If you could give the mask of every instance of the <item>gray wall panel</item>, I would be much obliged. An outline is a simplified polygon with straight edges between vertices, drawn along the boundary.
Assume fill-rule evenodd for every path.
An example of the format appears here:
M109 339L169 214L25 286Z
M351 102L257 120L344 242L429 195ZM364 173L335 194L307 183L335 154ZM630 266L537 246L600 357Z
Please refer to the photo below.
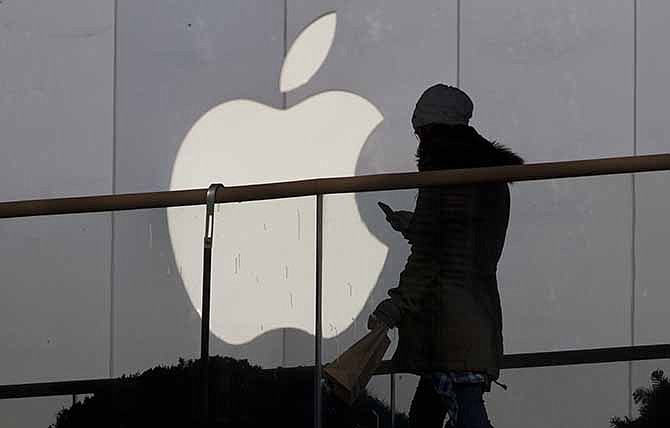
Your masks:
M627 362L616 363L538 368L511 369L504 371L504 383L508 384L509 390L505 391L495 386L491 393L483 394L490 419L494 427L535 427L544 426L555 427L576 425L608 427L610 418L614 416L623 417L627 415L627 375Z
M71 397L42 397L40 398L17 399L7 400L0 400L0 418L3 428L28 428L47 427L51 424L55 423L57 414L62 408L71 406L72 401Z
M667 328L670 317L667 303L670 299L667 277L668 255L667 244L670 239L670 228L667 223L670 213L670 204L668 200L669 172L636 173L636 204L637 210L636 233L636 246L637 276L634 313L635 329L634 341L636 345L645 344L668 343L670 339ZM667 51L667 40L670 35L667 25L670 15L670 4L659 1L638 1L637 110L637 154L670 153L670 129L667 118L670 93L667 78L670 68L670 59L660 53ZM662 368L667 376L670 371L668 360L633 362L632 389L644 386L649 388L651 371Z
M44 198L109 193L112 187L112 152L113 2L102 1L3 1L0 7L0 138L2 149L0 160L0 200ZM109 289L110 224L108 214L96 214L4 220L0 224L0 273L4 279L0 294L0 342L4 344L0 380L3 384L103 377L107 374L109 358ZM45 426L55 421L55 413L63 402L60 398L0 401L0 426Z
M462 3L461 86L475 98L474 124L484 135L512 147L531 162L628 155L633 153L633 6L631 2L592 1L586 2L515 1L509 2L478 1ZM630 176L614 176L515 184L512 191L512 213L507 245L499 269L506 353L628 345L630 341L631 247L632 202ZM583 424L584 419L606 425L607 415L627 413L626 364L613 364L596 371L596 366L543 369L540 377L537 370L504 371L501 380L511 385L507 393L495 389L488 403L496 426L560 426ZM567 396L574 400L567 413L557 413L556 402L565 403ZM565 382L547 382L548 378L564 377Z
M111 108L113 28L112 6L110 1L66 1L57 6L48 1L22 1L18 2L4 2L0 7L0 48L2 75L0 82L0 126L2 130L3 155L0 159L0 168L3 185L0 195L2 200L40 198L92 194L110 190L111 180L110 168L111 152Z
M257 1L167 3L156 1L120 1L118 18L116 192L168 190L172 167L179 145L195 121L210 108L232 99L247 98L278 107L282 104L277 81L283 53L284 6L281 2ZM200 319L184 289L169 239L165 209L116 214L114 273L114 375L145 369L160 363L175 363L178 357L195 357L199 355ZM279 364L282 350L281 332L273 332L248 345L230 346L213 337L211 352L249 358L251 362L274 366ZM201 244L204 224L193 238Z

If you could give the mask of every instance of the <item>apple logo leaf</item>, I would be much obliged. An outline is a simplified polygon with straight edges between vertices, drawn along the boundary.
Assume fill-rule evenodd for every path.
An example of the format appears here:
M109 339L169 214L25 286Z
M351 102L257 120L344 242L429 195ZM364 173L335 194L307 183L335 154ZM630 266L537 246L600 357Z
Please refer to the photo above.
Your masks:
M301 32L290 48L283 63L280 75L280 90L284 93L296 89L309 81L322 65L330 50L334 39L336 26L336 12L330 12L316 19Z

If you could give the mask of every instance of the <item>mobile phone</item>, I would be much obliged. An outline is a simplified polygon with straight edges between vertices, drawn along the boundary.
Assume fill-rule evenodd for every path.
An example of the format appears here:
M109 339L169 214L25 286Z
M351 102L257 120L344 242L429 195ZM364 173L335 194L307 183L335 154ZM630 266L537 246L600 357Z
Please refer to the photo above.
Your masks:
M386 215L392 215L394 212L390 206L380 201L377 202L378 206L383 210Z

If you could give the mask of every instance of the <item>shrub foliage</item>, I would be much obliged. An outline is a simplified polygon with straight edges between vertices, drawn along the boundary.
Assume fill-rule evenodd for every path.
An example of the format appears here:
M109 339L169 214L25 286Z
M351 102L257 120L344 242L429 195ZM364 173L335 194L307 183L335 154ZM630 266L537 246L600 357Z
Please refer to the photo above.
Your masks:
M200 360L180 360L177 365L155 367L138 374L121 377L131 382L123 382L118 388L93 395L58 412L56 423L49 428L81 428L94 426L104 428L128 428L154 426L198 426L201 416L199 380ZM210 385L210 412L213 422L212 427L234 427L239 428L271 426L312 427L314 399L313 370L281 369L265 370L249 364L247 360L238 360L227 357L212 356L209 363ZM351 407L346 405L325 391L323 397L323 426L332 428L377 427L390 427L390 409L382 402L364 392ZM405 415L396 415L395 426L401 428L408 426Z
M670 427L670 383L667 377L664 377L662 370L656 370L651 373L652 388L637 388L633 395L635 404L641 404L639 410L640 416L636 419L632 419L627 416L623 419L614 416L610 421L610 426L616 428L665 428Z

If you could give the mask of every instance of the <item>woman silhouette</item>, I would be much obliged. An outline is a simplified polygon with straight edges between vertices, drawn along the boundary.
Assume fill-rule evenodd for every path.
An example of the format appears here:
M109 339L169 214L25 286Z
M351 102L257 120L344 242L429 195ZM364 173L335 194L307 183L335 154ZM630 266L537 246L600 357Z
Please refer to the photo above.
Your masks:
M413 373L421 377L410 408L410 426L423 428L442 427L448 413L450 427L491 427L483 401L483 392L490 392L492 382L498 381L503 354L502 313L497 283L497 265L503 249L509 219L510 199L508 184L500 182L419 189L415 212L395 211L386 204L379 203L390 225L409 241L412 250L396 287L387 291L390 297L380 303L369 317L368 328L374 328L380 322L399 330L399 343L392 359L395 371ZM468 124L473 112L473 103L466 93L455 87L438 84L427 89L418 100L412 118L412 123L419 142L417 157L419 171L523 164L523 159L504 146L487 140Z

